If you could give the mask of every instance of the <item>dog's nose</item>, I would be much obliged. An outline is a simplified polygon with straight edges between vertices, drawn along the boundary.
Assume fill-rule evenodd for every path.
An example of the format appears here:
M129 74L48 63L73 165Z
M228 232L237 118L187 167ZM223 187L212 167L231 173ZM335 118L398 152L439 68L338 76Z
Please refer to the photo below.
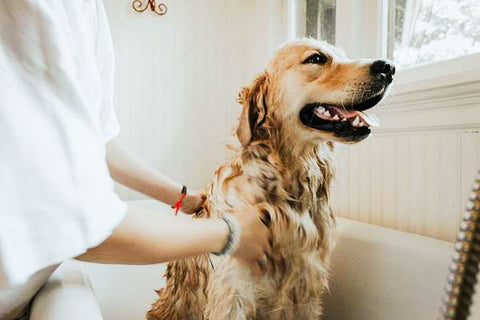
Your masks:
M384 79L389 83L391 83L393 79L393 75L395 74L395 68L394 63L388 60L376 60L371 64L370 69L370 70L372 74L378 76L382 79Z

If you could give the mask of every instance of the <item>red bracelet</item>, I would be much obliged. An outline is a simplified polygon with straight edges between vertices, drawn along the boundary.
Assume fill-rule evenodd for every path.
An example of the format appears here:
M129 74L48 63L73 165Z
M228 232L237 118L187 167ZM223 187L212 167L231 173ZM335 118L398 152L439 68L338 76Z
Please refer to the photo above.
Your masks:
M184 185L183 185L179 199L171 208L174 209L175 215L177 215L179 210L182 205L182 202L185 197L186 197L187 193L187 187Z

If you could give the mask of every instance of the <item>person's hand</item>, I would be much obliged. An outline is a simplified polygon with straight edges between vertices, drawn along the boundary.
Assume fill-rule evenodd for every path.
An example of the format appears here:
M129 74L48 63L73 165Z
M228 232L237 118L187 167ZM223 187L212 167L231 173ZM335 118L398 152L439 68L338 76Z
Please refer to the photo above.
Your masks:
M271 242L272 236L270 231L262 221L259 212L256 208L251 208L247 210L233 215L237 220L241 229L241 236L239 246L232 254L232 256L239 259L249 265L254 273L258 276L261 275L266 263L267 255L271 255Z
M192 191L192 192L188 191L186 196L185 197L182 202L181 208L181 211L187 214L192 214L197 212L201 207L201 206L205 200L205 194L203 193L203 189L201 190Z

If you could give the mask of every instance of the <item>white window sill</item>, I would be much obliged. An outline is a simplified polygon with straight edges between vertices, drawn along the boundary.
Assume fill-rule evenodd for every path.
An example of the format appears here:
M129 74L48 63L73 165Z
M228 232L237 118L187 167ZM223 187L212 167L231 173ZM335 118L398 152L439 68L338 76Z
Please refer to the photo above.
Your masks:
M395 94L400 95L421 91L450 87L456 87L476 82L480 82L480 53L469 55L448 60L405 68L399 71L394 84Z
M467 130L478 130L480 126L480 53L450 60L413 67L399 71L394 81L390 96L373 111L379 115L382 125L375 133L409 132L413 131L458 129Z

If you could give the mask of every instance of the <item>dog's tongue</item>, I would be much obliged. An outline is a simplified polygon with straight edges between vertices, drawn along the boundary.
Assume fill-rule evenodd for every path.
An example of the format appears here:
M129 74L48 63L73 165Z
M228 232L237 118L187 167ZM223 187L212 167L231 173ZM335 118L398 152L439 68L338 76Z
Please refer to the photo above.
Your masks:
M375 115L371 114L367 114L360 111L352 110L346 110L343 108L341 108L333 106L328 107L334 109L336 113L341 115L343 117L348 119L351 118L358 116L365 122L370 126L376 127L379 126L379 121L377 117Z

